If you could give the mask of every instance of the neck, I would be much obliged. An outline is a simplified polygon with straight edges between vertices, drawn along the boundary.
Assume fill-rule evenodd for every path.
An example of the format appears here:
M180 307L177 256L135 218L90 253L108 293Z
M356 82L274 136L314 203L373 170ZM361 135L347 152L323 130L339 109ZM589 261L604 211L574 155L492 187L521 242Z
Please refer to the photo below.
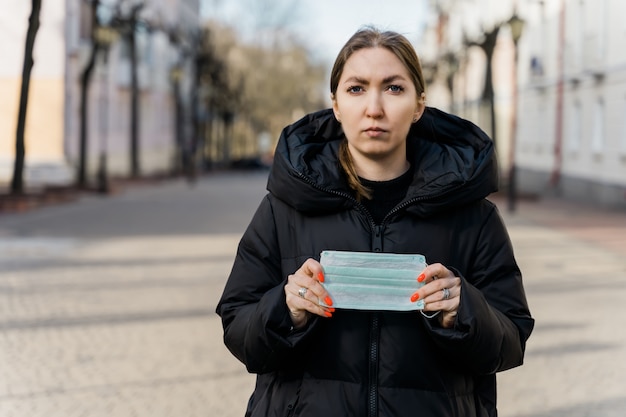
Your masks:
M406 172L411 166L404 156L401 160L385 161L378 161L365 158L353 158L357 175L362 178L372 181L388 181L399 177Z

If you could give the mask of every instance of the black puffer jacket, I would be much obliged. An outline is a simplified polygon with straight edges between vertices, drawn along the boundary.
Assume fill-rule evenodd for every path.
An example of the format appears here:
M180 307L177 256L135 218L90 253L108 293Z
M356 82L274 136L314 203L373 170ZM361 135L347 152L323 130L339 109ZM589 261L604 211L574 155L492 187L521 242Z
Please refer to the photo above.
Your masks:
M256 387L248 405L247 417L312 416L329 417L362 416L484 417L496 415L495 372L522 365L526 341L533 327L518 268L506 230L494 205L484 198L495 190L497 178L492 141L472 123L429 107L409 133L409 160L415 168L415 177L404 201L387 215L381 225L375 225L368 213L352 196L338 164L337 151L344 134L329 109L308 116L282 131L268 183L269 194L264 198L240 243L234 265L217 310L223 321L225 344L250 372L258 374ZM374 251L424 254L428 263L442 263L462 278L462 293L455 327L446 330L417 312L373 312L337 310L330 319L314 318L302 331L292 331L283 288L289 274L295 272L308 257L318 259L322 250Z

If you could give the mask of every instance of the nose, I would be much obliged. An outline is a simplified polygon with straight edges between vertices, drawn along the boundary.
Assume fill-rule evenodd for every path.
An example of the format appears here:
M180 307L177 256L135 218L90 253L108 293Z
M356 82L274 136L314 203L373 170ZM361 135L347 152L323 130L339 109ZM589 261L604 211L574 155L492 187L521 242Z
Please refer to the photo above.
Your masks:
M379 118L383 116L384 112L382 98L379 93L372 92L368 98L366 112L366 116L373 118Z

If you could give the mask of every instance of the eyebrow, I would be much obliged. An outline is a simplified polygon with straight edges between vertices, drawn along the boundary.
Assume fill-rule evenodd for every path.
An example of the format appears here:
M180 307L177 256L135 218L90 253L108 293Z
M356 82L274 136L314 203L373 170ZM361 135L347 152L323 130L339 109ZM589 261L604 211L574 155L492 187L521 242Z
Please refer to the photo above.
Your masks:
M400 75L390 75L392 76L385 77L382 81L383 85L397 80L401 80L406 81L406 78ZM361 84L369 84L369 82L365 79L361 77L357 76L353 76L349 78L343 83L354 82Z

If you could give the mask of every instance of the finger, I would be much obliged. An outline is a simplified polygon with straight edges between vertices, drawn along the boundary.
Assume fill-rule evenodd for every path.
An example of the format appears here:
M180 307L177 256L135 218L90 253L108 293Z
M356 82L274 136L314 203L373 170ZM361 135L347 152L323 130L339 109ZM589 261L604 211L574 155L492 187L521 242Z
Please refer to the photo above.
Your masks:
M452 285L449 287L445 287L435 292L430 294L424 298L425 305L424 310L427 311L434 311L455 312L458 308L460 304L461 285ZM457 279L448 280L455 284Z
M319 304L318 298L309 294L309 291L301 291L305 296L290 294L287 297L287 303L292 313L295 311L307 311L313 314L325 317L331 317L335 309L331 307L326 307Z
M440 263L432 264L425 268L424 272L427 278L430 278L430 281L449 277L453 277L454 275L450 270Z
M459 296L461 291L460 278L456 277L449 278L438 279L427 284L423 287L424 291L422 294L424 298L428 298L430 296L434 296L430 299L438 300L440 298L451 298L455 296ZM447 293L448 297L444 297Z
M460 296L461 287L460 284L460 278L456 277L448 278L435 278L434 280L432 276L429 278L423 278L424 285L412 294L410 298L411 302L416 302L419 300L423 300L426 304L436 302L445 301L444 298L445 293L443 289L447 289L448 299ZM426 273L431 274L432 270ZM446 267L446 271L450 271Z
M287 296L287 303L290 309L305 309L313 313L317 314L323 311L335 311L332 307L332 299L324 287L317 281L308 276L300 274L300 275L293 274L288 277L288 283L285 287L285 291ZM320 305L320 300L323 300L326 306ZM299 301L299 299L307 301L304 304Z
M333 312L335 308L332 308L333 302L330 296L324 287L318 282L314 281L310 287L302 287L298 288L297 295L305 300L307 300L316 305L327 311L332 309ZM324 301L325 305L321 305L320 301Z
M324 287L319 283L325 280L323 268L319 262L312 258L308 258L302 265L298 271L293 275L295 275L301 278L293 280L299 287L305 287L315 294L328 305L332 305L332 300Z
M428 283L438 279L445 275L442 273L440 268L436 268L436 266L441 264L433 264L426 267L418 277L417 280L420 283Z
M425 302L430 303L447 301L460 296L460 289L457 287L443 287L443 288L433 292L428 295L424 297Z
M320 282L324 282L324 275L323 268L319 262L312 258L308 258L303 264L300 269L306 276L312 277L316 279Z
M289 276L289 281L285 288L293 295L302 297L304 294L304 298L319 304L320 300L323 300L326 305L331 306L333 303L332 299L327 291L319 281L308 276L304 275L296 276Z

